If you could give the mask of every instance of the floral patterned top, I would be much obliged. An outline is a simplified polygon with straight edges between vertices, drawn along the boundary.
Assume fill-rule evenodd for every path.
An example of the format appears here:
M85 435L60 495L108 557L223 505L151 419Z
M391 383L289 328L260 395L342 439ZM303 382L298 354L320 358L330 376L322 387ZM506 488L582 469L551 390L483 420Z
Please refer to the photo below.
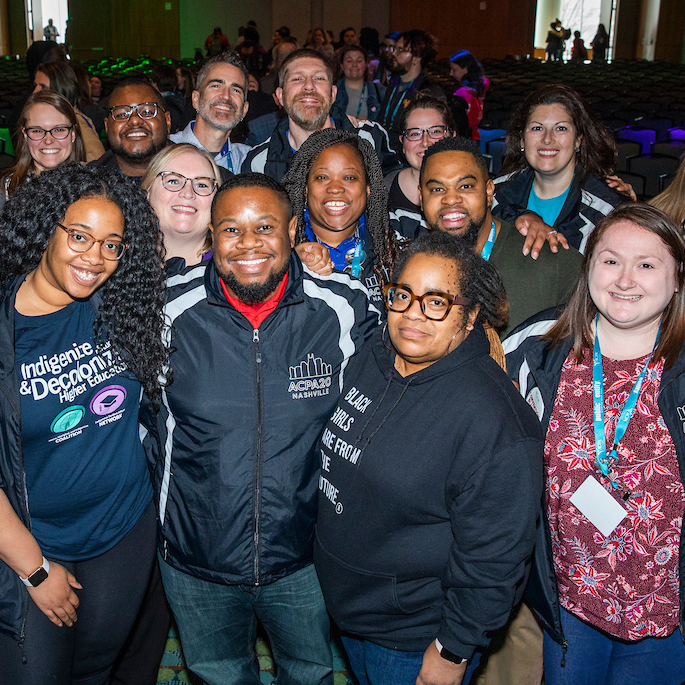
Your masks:
M595 465L595 451L592 394L592 350L586 350L581 364L575 364L572 349L564 364L545 442L546 499L554 562L562 607L588 623L620 639L635 641L647 636L668 636L678 627L678 551L685 497L674 446L657 404L664 359L648 369L632 418L618 448L618 461L611 461L609 474L631 497L623 502L621 490L615 490ZM606 442L610 452L617 420L647 357L630 360L613 360L603 357ZM627 510L627 515L607 538L571 504L570 498L590 474Z

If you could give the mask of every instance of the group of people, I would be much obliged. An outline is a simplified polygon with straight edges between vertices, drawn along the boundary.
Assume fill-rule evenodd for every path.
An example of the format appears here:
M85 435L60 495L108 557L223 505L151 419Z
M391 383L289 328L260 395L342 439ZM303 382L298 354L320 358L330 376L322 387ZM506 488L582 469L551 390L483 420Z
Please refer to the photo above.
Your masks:
M190 97L197 116L175 136L163 95L143 79L126 79L111 92L105 125L110 150L86 166L78 115L67 98L48 87L30 96L22 113L16 163L3 177L6 200L0 219L0 335L3 340L0 376L0 683L86 685L153 682L172 609L188 667L210 685L260 683L253 643L259 621L268 634L281 685L333 684L329 615L338 627L353 672L360 685L456 685L472 681L538 683L557 684L680 683L685 677L680 540L685 498L680 386L685 336L685 240L679 224L658 208L630 201L630 189L613 176L615 144L577 93L566 86L545 85L520 103L508 131L502 177L492 180L477 142L457 135L451 106L415 85L425 67L425 38L411 31L395 40L396 60L417 76L390 82L375 122L335 108L338 91L329 58L311 47L289 52L280 67L275 95L285 114L266 141L254 148L230 142L230 134L248 111L249 74L241 57L223 52L204 63ZM483 73L457 52L454 75L478 99L484 92Z
M566 42L571 36L571 28L564 28L561 21L557 18L550 26L546 39L546 53L548 61L563 61L563 56L566 46ZM593 39L590 44L592 48L592 62L599 63L605 63L609 42L609 37L604 24L600 23ZM580 31L576 30L573 34L571 61L576 62L582 62L588 59L588 52Z

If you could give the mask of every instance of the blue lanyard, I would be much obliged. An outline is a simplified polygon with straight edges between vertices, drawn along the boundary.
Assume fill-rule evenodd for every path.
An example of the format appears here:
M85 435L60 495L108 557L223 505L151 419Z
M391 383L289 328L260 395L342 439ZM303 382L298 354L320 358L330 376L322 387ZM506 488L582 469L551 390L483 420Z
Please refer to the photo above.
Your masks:
M595 320L595 336L593 348L593 405L596 463L602 474L609 479L614 490L619 488L619 484L609 478L609 459L617 461L617 446L625 433L636 406L640 391L644 381L651 357L645 363L620 414L615 430L613 446L607 458L607 454L604 415L604 386L602 358L598 336L598 329L599 313ZM655 350L659 338L660 328L654 346Z
M387 129L391 128L397 114L397 112L401 104L404 100L405 95L410 89L413 85L416 79L404 90L400 92L401 78L396 87L396 91L399 92L400 97L393 111L391 119L387 119L389 110L392 100L394 93L389 97L388 103L386 106L385 116L386 122L385 128Z
M365 81L361 92L356 116L358 118L360 115L364 99L364 95L368 88L368 83L369 82Z
M307 206L304 210L305 232L311 242L318 242L328 249L331 258L334 264L334 268L340 271L348 271L354 277L359 278L362 272L362 265L367 255L363 248L365 232L365 216L362 214L359 219L357 228L355 235L345 240L336 247L330 246L318 238L312 229Z
M481 256L485 261L489 261L494 244L496 235L496 225L493 219L491 229L487 240L481 252Z

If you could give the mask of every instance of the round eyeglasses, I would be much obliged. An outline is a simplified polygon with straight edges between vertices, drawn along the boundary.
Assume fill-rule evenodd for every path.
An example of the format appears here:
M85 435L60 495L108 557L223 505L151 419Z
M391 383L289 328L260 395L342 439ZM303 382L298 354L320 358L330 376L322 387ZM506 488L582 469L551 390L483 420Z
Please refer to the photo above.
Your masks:
M147 102L134 105L123 105L111 107L109 113L112 119L116 121L124 121L130 119L131 115L135 111L138 117L142 119L153 119L157 114L158 110L165 111L157 102Z
M115 261L120 259L128 245L121 240L116 238L96 239L88 233L80 229L68 228L60 223L56 224L63 229L67 234L67 245L73 252L84 253L91 249L95 243L99 243L101 247L101 255L105 260Z
M164 171L157 174L157 177L161 177L161 181L164 188L172 192L180 192L190 180L192 189L197 195L204 196L209 196L215 191L217 184L215 179L208 177L204 177L188 178L177 172Z
M429 129L415 128L405 129L402 133L404 138L410 141L417 141L421 139L426 132L431 140L440 140L446 137L449 131L449 127L445 125L437 125L427 128Z
M49 129L45 129L41 127L27 127L23 129L24 132L29 139L33 141L41 141L48 133L54 140L63 140L67 138L73 128L73 125L60 125Z
M438 321L446 319L453 305L471 305L472 299L452 295L439 291L429 291L419 296L414 294L409 286L405 284L389 283L384 286L385 305L388 310L399 313L407 311L412 305L414 301L418 301L422 312L427 319Z

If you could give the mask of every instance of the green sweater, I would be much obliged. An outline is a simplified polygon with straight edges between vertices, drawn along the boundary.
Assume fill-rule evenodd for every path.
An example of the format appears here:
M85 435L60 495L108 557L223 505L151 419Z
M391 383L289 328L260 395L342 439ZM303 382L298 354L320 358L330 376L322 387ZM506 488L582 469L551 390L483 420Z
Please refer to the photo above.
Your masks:
M537 260L523 255L522 250L525 238L509 223L501 220L501 228L494 245L490 260L500 272L503 280L510 306L509 313L509 324L498 333L502 339L516 326L540 311L567 302L579 274L583 256L575 249L564 250L562 247L557 254L552 253L547 243L542 249Z

